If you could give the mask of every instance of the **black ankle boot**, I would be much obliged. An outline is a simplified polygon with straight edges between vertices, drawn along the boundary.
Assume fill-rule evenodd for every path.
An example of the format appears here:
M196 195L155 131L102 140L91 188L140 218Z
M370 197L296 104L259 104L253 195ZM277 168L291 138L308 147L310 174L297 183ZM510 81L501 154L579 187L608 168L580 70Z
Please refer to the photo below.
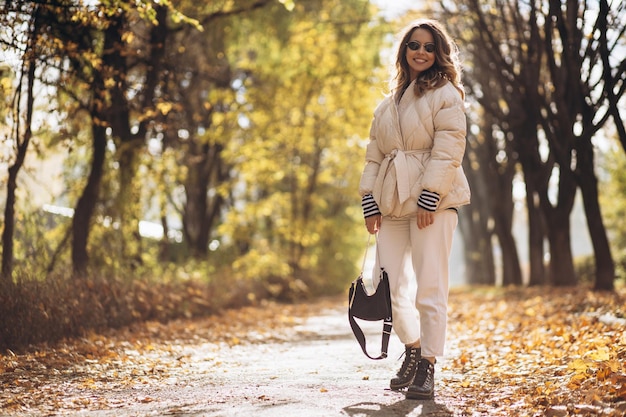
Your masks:
M435 369L433 364L426 359L421 359L418 364L417 371L413 383L408 388L406 395L406 399L420 399L425 400L432 399L434 395L434 375Z
M404 353L405 357L402 365L395 378L391 379L390 384L390 389L396 390L404 388L410 385L413 381L417 371L417 365L421 358L421 348L413 348L407 346Z

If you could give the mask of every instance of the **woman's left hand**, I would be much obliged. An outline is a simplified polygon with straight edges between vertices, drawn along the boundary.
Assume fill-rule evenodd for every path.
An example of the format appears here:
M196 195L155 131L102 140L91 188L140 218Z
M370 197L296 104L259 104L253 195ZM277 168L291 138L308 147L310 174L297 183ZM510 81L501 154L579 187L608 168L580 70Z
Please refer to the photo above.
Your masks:
M431 212L420 207L418 207L417 214L417 225L419 229L421 229L425 228L430 225L433 224L434 220L434 212Z

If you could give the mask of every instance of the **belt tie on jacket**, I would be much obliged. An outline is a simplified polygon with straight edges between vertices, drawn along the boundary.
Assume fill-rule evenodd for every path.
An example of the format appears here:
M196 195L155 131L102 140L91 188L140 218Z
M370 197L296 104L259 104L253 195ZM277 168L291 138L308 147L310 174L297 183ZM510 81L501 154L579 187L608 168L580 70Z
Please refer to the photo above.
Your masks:
M410 196L410 186L408 164L405 156L425 153L429 153L431 149L425 149L405 151L399 149L395 149L384 157L388 165L393 160L396 173L396 185L400 204L403 204Z

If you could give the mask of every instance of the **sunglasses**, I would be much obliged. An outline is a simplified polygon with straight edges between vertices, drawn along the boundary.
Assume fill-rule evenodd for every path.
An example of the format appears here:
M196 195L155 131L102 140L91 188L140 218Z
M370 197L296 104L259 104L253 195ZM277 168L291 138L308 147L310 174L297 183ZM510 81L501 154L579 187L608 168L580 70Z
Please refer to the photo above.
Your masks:
M406 42L406 46L411 50L416 51L420 49L421 49L422 45L421 43L416 41L411 41L407 43ZM435 44L433 43L425 43L427 44L423 44L425 51L429 53L433 53L435 50Z

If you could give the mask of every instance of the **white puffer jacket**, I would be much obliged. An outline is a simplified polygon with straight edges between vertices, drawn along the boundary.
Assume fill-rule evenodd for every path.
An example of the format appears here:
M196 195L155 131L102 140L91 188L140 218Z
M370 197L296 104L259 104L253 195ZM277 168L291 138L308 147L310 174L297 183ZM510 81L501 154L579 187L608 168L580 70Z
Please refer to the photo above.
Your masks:
M449 82L442 87L427 92L421 97L415 97L413 83L406 89L400 107L404 109L399 115L399 106L392 95L385 98L375 110L366 153L366 164L362 174L359 190L361 196L372 194L382 215L400 218L415 214L418 208L417 200L424 189L441 196L436 211L458 207L470 203L470 189L461 165L465 150L466 120L463 100L459 91Z

